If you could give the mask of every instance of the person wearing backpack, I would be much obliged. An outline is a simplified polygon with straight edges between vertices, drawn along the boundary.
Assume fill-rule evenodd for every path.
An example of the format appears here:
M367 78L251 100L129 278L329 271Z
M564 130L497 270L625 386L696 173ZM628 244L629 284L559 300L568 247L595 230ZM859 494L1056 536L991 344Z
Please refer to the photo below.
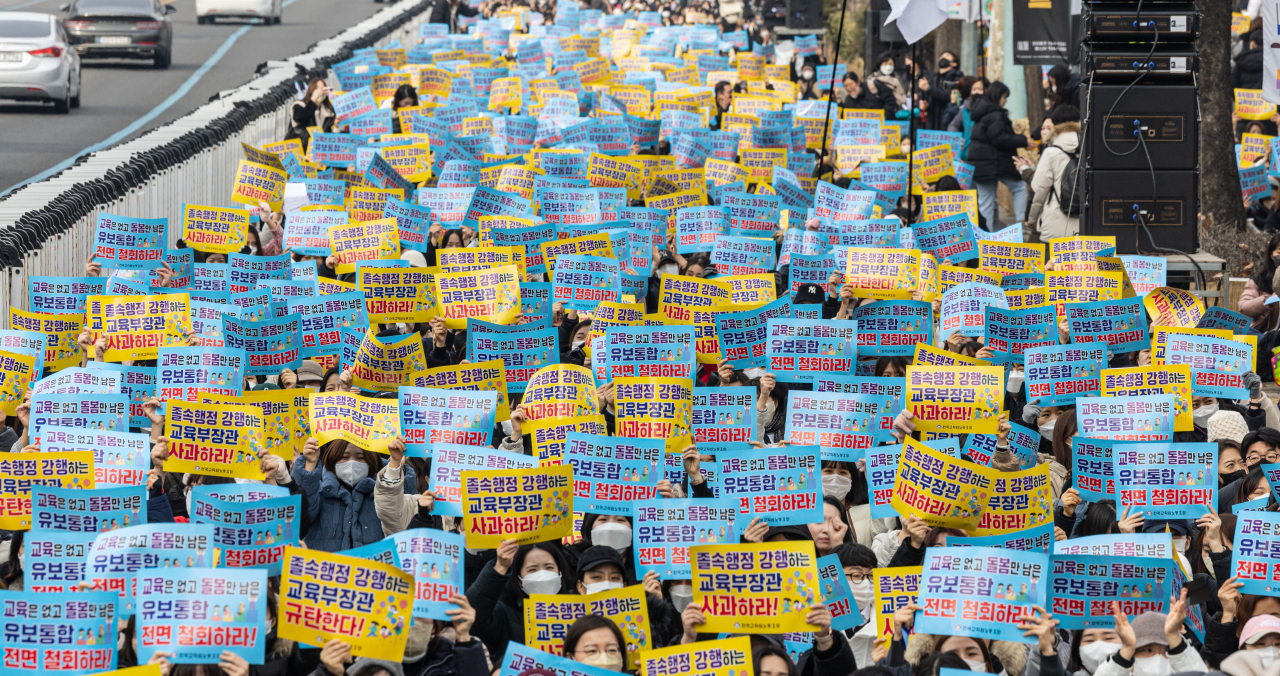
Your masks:
M1050 135L1042 138L1041 156L1031 181L1033 197L1027 221L1035 224L1041 241L1046 243L1055 238L1075 236L1079 234L1079 217L1082 195L1077 194L1075 176L1079 163L1078 150L1079 146L1080 112L1074 105L1060 105L1049 114L1054 127Z

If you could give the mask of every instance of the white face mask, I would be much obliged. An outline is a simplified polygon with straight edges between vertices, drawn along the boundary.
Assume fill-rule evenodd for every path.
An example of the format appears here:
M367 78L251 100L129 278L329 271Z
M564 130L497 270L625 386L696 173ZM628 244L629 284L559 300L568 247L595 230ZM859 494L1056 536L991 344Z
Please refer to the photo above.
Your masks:
M869 621L874 612L874 590L870 579L864 579L858 582L850 584L851 593L855 600L865 621Z
M1257 649L1251 652L1260 659L1264 669L1269 668L1280 656L1280 647L1271 646Z
M632 528L626 524L612 523L604 523L592 529L592 542L596 545L608 546L620 552L631 546L632 536Z
M585 340L574 340L571 344L571 349L577 349L582 348L585 344Z
M829 496L843 501L851 489L852 482L851 479L838 474L822 475L823 496Z
M1214 565L1211 556L1207 553L1202 553L1202 559L1203 563L1207 571L1210 576L1216 578L1216 575L1214 571Z
M1200 427L1207 427L1209 418L1219 411L1219 403L1215 403L1199 407L1193 410L1193 421L1195 426Z
M186 490L185 500L187 512L189 519L192 512L192 496L191 491L189 486Z
M680 271L678 265L674 264L667 264L659 267L657 271L659 275L678 275Z
M1046 439L1052 439L1053 432L1055 427L1056 419L1054 419L1047 423L1038 426L1041 436Z
M669 588L672 603L678 612L682 614L685 609L693 600L693 589L691 585L684 584L680 585L674 585Z
M965 659L964 661L969 667L971 671L979 673L988 673L988 668L985 662L981 661L973 661Z
M561 577L558 572L547 570L539 570L524 576L521 581L522 589L528 594L558 594L561 588Z
M1172 673L1172 668L1168 660L1165 656L1158 655L1150 657L1135 659L1132 669L1133 676L1167 676Z
M335 473L339 480L343 481L349 485L354 486L368 476L369 469L367 465L361 461L351 460L337 463L335 467Z
M1101 641L1094 641L1096 642L1080 647L1079 654L1082 664L1089 673L1094 673L1100 665L1113 655L1118 652L1121 647L1121 643L1113 643Z
M598 593L622 588L622 582L604 581L599 582L589 583L584 584L586 594L590 595Z
M885 64L880 67L880 72L884 75L892 75L894 71L894 66L891 64Z
M1010 370L1009 375L1008 373L1006 388L1008 393L1015 394L1021 390L1024 382L1025 375L1023 371L1019 370Z

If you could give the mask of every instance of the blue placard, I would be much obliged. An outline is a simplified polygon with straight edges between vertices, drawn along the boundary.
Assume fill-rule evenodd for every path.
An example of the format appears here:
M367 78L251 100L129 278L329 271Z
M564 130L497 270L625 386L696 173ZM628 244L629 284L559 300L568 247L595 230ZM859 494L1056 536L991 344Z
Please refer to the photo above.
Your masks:
M861 163L861 181L886 195L893 200L905 196L907 176L907 163L903 161Z
M1201 329L1228 329L1234 334L1246 333L1248 328L1251 324L1252 320L1244 315L1218 306L1207 307L1196 328Z
M857 339L857 321L835 320L769 319L767 325L767 336L766 355L768 359L768 370L774 373L778 382L812 382L816 377L831 372L848 373L853 370L855 358L855 348L851 343Z
M1101 370L1107 366L1106 349L1102 346L1079 344L1029 348L1025 354L1026 395L1029 401L1034 402L1043 407L1069 405L1073 404L1077 398L1099 396L1101 389Z
M342 293L290 299L288 305L288 313L300 317L299 338L301 345L301 356L305 358L333 355L338 352L339 334L343 329L357 329L362 331L369 327L363 291L352 291Z
M785 319L791 316L791 299L784 296L758 308L739 312L715 313L716 328L719 338L722 358L732 363L735 369L765 368L769 360L766 353L768 321L772 319Z
M102 533L147 523L146 490L140 486L89 489L33 486L31 490L32 529L44 531L52 530L81 533Z
M248 360L243 350L230 348L178 347L160 349L157 361L158 395L163 400L176 399L189 402L198 402L200 392L237 397L241 394Z
M1072 556L1069 560L1055 553L1055 567L1047 579L1053 590L1052 607L1048 608L1063 629L1109 628L1114 626L1111 602L1118 602L1130 621L1144 612L1166 612L1171 593L1179 593L1181 573L1172 559L1138 558L1127 556Z
M683 254L702 252L712 252L719 237L727 234L727 213L725 207L707 206L681 208L676 215L676 244L678 253Z
M592 312L602 302L617 302L621 292L621 264L617 259L583 254L567 254L556 257L556 266L552 275L554 302L563 303L565 308L583 312Z
M1190 366L1192 377L1192 395L1218 397L1236 400L1249 398L1249 391L1244 382L1243 374L1253 370L1255 357L1252 345L1230 339L1224 339L1208 336L1198 336L1170 333L1166 339L1165 364L1170 366L1185 364Z
M235 570L224 568L162 568L139 571L137 577L137 651L139 663L146 664L156 652L168 653L168 660L175 664L219 664L223 652L233 653L251 664L263 664L268 629L267 570Z
M46 594L83 592L78 583L85 579L85 561L97 533L33 530L27 532L23 542L25 558L23 568L25 591ZM115 605L115 597L111 596L111 604Z
M926 550L917 603L924 609L917 612L914 628L920 632L1034 644L1037 638L1023 636L1023 631L1016 626L1024 615L1036 616L1031 606L1046 607L1046 590L1051 558L1047 554L1036 552L1020 552L992 547L932 547Z
M71 277L33 276L28 278L29 296L29 304L31 312L46 313L84 312L87 295L103 295L107 279L100 277Z
M119 611L122 616L134 615L134 580L136 572L143 568L203 568L215 565L215 527L211 524L172 523L133 526L97 535L87 558L87 578L95 589L119 594Z
M224 333L227 348L241 350L248 356L247 375L275 375L285 368L297 370L301 363L300 317L293 314L278 318L255 321L243 321L224 316Z
M776 244L771 238L741 237L720 234L716 239L712 249L711 261L722 274L760 274L774 269L774 256Z
M329 256L332 252L329 236L329 227L335 225L346 225L348 221L347 211L298 211L286 213L285 234L284 244L292 251L302 255Z
M529 647L511 640L507 645L497 676L522 676L529 673L549 673L558 676L609 676L614 673L608 669L589 666L572 660Z
M649 327L613 326L606 330L605 337L607 380L613 380L619 377L659 377L692 378L696 368L696 356L694 348L694 326L667 326Z
M821 522L823 509L820 465L821 451L817 446L793 447L755 450L717 456L717 468L721 483L720 496L740 500L739 512L749 520L757 517L772 525L796 525Z
M253 290L259 281L266 279L288 279L292 258L288 252L277 256L256 256L244 254L229 254L228 259L228 290L235 294Z
M905 383L903 378L880 377L856 375L816 375L813 381L813 392L834 392L838 393L872 395L884 402L881 414L889 416L890 425L876 430L876 443L888 443L893 440L891 424L892 418L905 409ZM874 365L874 360L869 363Z
M854 463L863 458L865 450L874 447L879 430L891 428L894 412L887 399L873 394L850 394L846 393L793 391L789 393L786 414L786 427L789 443L798 446L820 446L823 459Z
M917 248L934 255L939 262L949 261L953 264L975 259L979 257L977 241L969 224L968 215L962 213L911 225Z
M5 661L0 673L13 676L49 672L72 676L103 673L115 670L117 665L117 610L113 594L102 592L87 592L65 595L32 592L0 591L0 620L5 628Z
M447 611L458 607L448 602L453 595L463 593L465 588L464 577L464 535L433 529L417 528L396 533L389 538L394 541L401 569L414 576L415 594L413 617L451 621Z
M1123 353L1150 348L1150 341L1142 297L1126 299L1107 300L1085 303L1070 303L1065 306L1070 336L1073 343L1101 342L1106 344L1112 353Z
M663 455L665 440L631 439L607 437L569 432L566 437L564 462L574 468L575 510L588 513L622 515L631 515L631 502L658 498L657 484L664 476L659 466Z
M692 411L691 418L695 443L701 451L713 453L729 450L743 444L747 444L756 439L756 394L752 388L705 388L695 387L693 391Z
M1000 287L1005 290L1025 290L1033 288L1045 286L1045 273L1022 273L1024 274L1006 275L1002 277Z
M917 343L929 343L932 327L932 304L924 301L900 300L884 300L861 306L855 310L854 317L858 324L858 340L857 351L859 356L905 356L913 354Z
M1059 338L1055 309L1052 305L1016 310L1008 310L989 305L985 309L985 346L993 352L991 359L992 364L1015 363L1025 363L1025 354L1029 349L1057 346Z
M1010 452L1018 458L1021 469L1029 469L1037 465L1037 455L1042 437L1039 432L1013 422L1007 440ZM994 434L969 434L961 454L969 457L975 463L984 466L990 466L990 462L997 448L998 436Z
M838 555L832 554L818 558L816 562L821 582L820 586L823 603L827 605L832 615L831 628L836 631L842 631L863 625L863 614L852 594Z
M297 546L299 540L301 495L291 495L240 502L193 494L190 515L193 522L215 524L215 541L221 552L220 565L230 568L263 568L272 576L281 575L285 546Z
M986 307L993 306L1003 309L1008 309L1007 298L999 287L980 282L964 282L953 286L942 295L941 316L939 327L939 335L946 337L958 331L961 335L973 337L983 336L985 332Z
M449 444L438 444L433 449L434 455L429 478L429 490L436 494L434 514L459 517L463 516L461 502L461 472L469 470L517 469L537 467L539 460L535 457L493 449Z
M657 573L660 579L690 579L692 574L689 548L706 544L732 544L738 542L740 534L738 530L739 502L728 498L697 499L653 499L633 503L633 549L637 575L642 577L651 571Z
M1141 443L1118 446L1113 449L1116 489L1121 501L1117 508L1126 507L1143 512L1150 520L1179 519L1195 520L1209 512L1216 512L1218 488L1217 473L1218 445L1212 443Z
M1240 514L1241 512L1256 511L1264 511L1272 499L1270 494L1259 498L1236 504L1232 506L1232 514Z
M437 442L481 447L489 445L494 426L498 393L491 391L469 391L401 386L398 391L401 430L406 444L406 456L429 458L431 449Z
M161 267L167 241L168 218L147 219L99 213L96 226L94 244L94 260L106 268L122 270L149 270Z
M157 383L157 369L153 367L129 366L117 363L90 361L85 365L91 369L102 369L116 371L122 374L121 392L127 396L130 408L128 426L141 428L150 426L150 420L144 415L142 407L155 394Z
M1139 397L1080 397L1077 401L1077 423L1080 435L1093 438L1129 441L1166 441L1173 438L1178 395L1170 394L1153 394Z
M91 430L126 431L125 419L129 416L129 402L124 394L42 394L33 396L30 401L30 425L29 436L33 439L39 436L42 428L46 426L69 427Z

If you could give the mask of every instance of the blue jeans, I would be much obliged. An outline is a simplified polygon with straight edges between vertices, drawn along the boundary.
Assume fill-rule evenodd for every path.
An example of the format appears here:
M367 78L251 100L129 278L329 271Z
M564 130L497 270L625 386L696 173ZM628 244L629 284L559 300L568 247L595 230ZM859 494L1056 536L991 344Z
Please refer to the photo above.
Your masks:
M996 197L997 189L997 181L984 182L974 181L973 185L977 192L978 210L985 220L987 229L993 232L1000 229L1000 225L997 219L998 210ZM1025 217L1027 205L1028 191L1025 181L1018 179L1001 178L997 180L1011 190L1013 201L1015 223L1019 222Z

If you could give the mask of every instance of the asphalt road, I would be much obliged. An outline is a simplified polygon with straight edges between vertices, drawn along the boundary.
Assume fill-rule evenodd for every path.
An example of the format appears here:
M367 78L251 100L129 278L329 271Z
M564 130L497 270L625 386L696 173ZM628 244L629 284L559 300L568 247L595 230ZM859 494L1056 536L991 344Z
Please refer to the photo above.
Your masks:
M153 69L150 62L119 60L82 60L82 106L63 116L54 113L51 105L0 101L0 195L137 123L175 94L213 57L217 59L185 93L119 141L123 141L182 116L208 101L217 92L231 89L251 79L258 64L299 54L317 41L332 36L385 8L372 0L295 0L285 8L280 26L252 25L252 21L224 19L213 25L197 25L194 0L174 0L178 11L170 16L175 31L172 64L166 71ZM0 12L8 10L54 13L65 0L0 0ZM218 59L215 55L234 34L251 24Z

